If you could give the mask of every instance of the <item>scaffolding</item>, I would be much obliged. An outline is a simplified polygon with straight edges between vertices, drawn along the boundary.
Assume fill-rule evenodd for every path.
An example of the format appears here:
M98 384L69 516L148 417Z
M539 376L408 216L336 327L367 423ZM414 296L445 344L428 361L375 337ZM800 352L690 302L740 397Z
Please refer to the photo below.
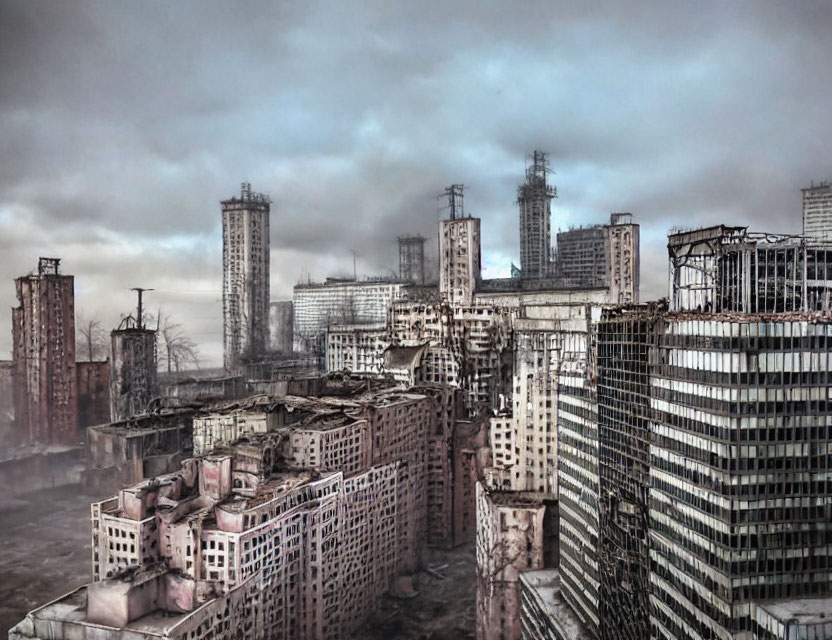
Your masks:
M443 194L448 200L449 219L452 220L460 219L464 217L464 206L463 199L464 185L460 184L453 184L445 189Z
M526 169L526 182L518 187L517 200L519 208L520 242L520 267L523 278L542 278L550 275L552 269L551 248L551 200L557 197L556 187L547 183L547 175L552 172L548 164L548 153L535 150L531 158L532 162Z

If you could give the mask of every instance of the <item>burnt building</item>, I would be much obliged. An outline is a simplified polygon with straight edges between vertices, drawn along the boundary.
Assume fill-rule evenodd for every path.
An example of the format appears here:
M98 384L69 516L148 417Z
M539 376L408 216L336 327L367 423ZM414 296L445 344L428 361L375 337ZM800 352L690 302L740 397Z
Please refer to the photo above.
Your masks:
M40 257L37 273L17 278L15 282L19 306L12 311L14 398L15 410L15 438L21 442L49 444L77 444L79 440L77 384L75 356L74 276L60 274L59 267L60 259Z
M270 259L269 217L271 199L265 194L252 192L250 183L242 183L240 196L222 201L223 273L224 366L229 371L239 365L241 356L255 356L264 352L269 343Z

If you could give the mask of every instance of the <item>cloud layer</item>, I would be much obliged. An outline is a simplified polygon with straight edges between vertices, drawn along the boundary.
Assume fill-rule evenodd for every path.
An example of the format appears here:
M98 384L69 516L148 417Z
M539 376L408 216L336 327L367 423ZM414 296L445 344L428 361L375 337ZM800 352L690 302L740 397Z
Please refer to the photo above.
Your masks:
M4 0L0 5L0 159L0 307L15 305L12 279L35 268L38 255L62 256L64 271L76 275L76 307L111 324L133 306L132 286L155 287L147 302L164 308L197 340L208 365L221 361L221 261L219 200L236 194L243 179L272 196L272 298L288 298L295 281L352 271L352 249L361 273L384 273L396 268L396 235L419 232L433 238L442 203L435 198L448 183L466 184L466 209L483 219L485 262L496 275L519 253L515 189L522 177L525 156L536 148L550 152L559 194L553 213L554 228L605 221L610 211L631 211L642 226L643 298L656 297L666 292L665 235L669 227L732 222L785 233L800 231L800 188L810 181L832 177L830 146L832 87L826 78L832 52L828 44L832 15L826 2L571 3L529 2L315 3L165 1L38 2ZM10 313L0 314L0 352L10 349Z

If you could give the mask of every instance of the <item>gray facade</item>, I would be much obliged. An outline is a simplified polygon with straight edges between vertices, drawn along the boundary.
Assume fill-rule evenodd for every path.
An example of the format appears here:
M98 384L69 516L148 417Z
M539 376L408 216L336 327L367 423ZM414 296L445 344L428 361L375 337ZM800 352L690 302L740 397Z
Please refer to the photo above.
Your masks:
M236 368L242 356L252 356L264 352L268 344L269 328L268 324L270 293L270 277L269 273L270 257L269 220L271 199L264 194L252 192L250 184L242 183L240 196L222 201L223 264L224 365L227 371Z
M526 168L526 182L518 187L517 198L519 210L520 267L523 278L530 279L548 277L551 273L552 262L551 251L551 200L557 196L556 187L548 184L548 153L536 150L533 153L531 165Z

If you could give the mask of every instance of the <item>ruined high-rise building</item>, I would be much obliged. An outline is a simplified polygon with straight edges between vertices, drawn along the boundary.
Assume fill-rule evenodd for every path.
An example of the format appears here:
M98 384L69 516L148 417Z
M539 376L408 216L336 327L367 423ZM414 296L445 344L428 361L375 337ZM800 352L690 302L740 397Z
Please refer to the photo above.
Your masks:
M140 323L136 323L132 317L127 317L119 328L111 332L110 416L113 422L146 413L150 401L158 394L157 372L156 331L147 329Z
M557 196L556 187L547 183L548 165L548 154L535 150L532 159L532 164L526 168L526 182L518 187L517 202L519 206L520 252L520 267L523 278L542 278L548 276L551 271L551 200Z
M440 293L448 302L466 305L472 304L475 291L481 279L480 218L464 217L463 198L463 185L453 185L444 192L448 196L450 218L440 222L439 248L440 256L440 278L439 287Z
M425 259L424 252L425 238L419 234L415 236L401 236L398 238L399 252L399 276L401 280L421 285L425 283Z
M825 180L817 184L811 183L809 187L802 189L803 199L803 235L811 240L832 241L832 185Z
M19 306L12 311L14 398L16 410L15 425L16 439L22 442L53 444L77 444L80 438L78 428L77 383L75 357L74 276L59 274L59 259L40 257L37 274L16 278L16 290Z
M224 329L224 365L227 370L238 366L241 355L251 355L263 352L267 346L269 333L268 322L270 294L269 280L270 248L269 229L270 199L266 194L252 193L250 183L242 183L240 196L222 201L223 251L223 307Z
M633 222L632 213L611 213L609 224L585 226L558 233L556 237L556 262L553 270L566 286L587 287L601 286L609 288L609 300L616 303L629 304L637 303L639 298L639 225Z

